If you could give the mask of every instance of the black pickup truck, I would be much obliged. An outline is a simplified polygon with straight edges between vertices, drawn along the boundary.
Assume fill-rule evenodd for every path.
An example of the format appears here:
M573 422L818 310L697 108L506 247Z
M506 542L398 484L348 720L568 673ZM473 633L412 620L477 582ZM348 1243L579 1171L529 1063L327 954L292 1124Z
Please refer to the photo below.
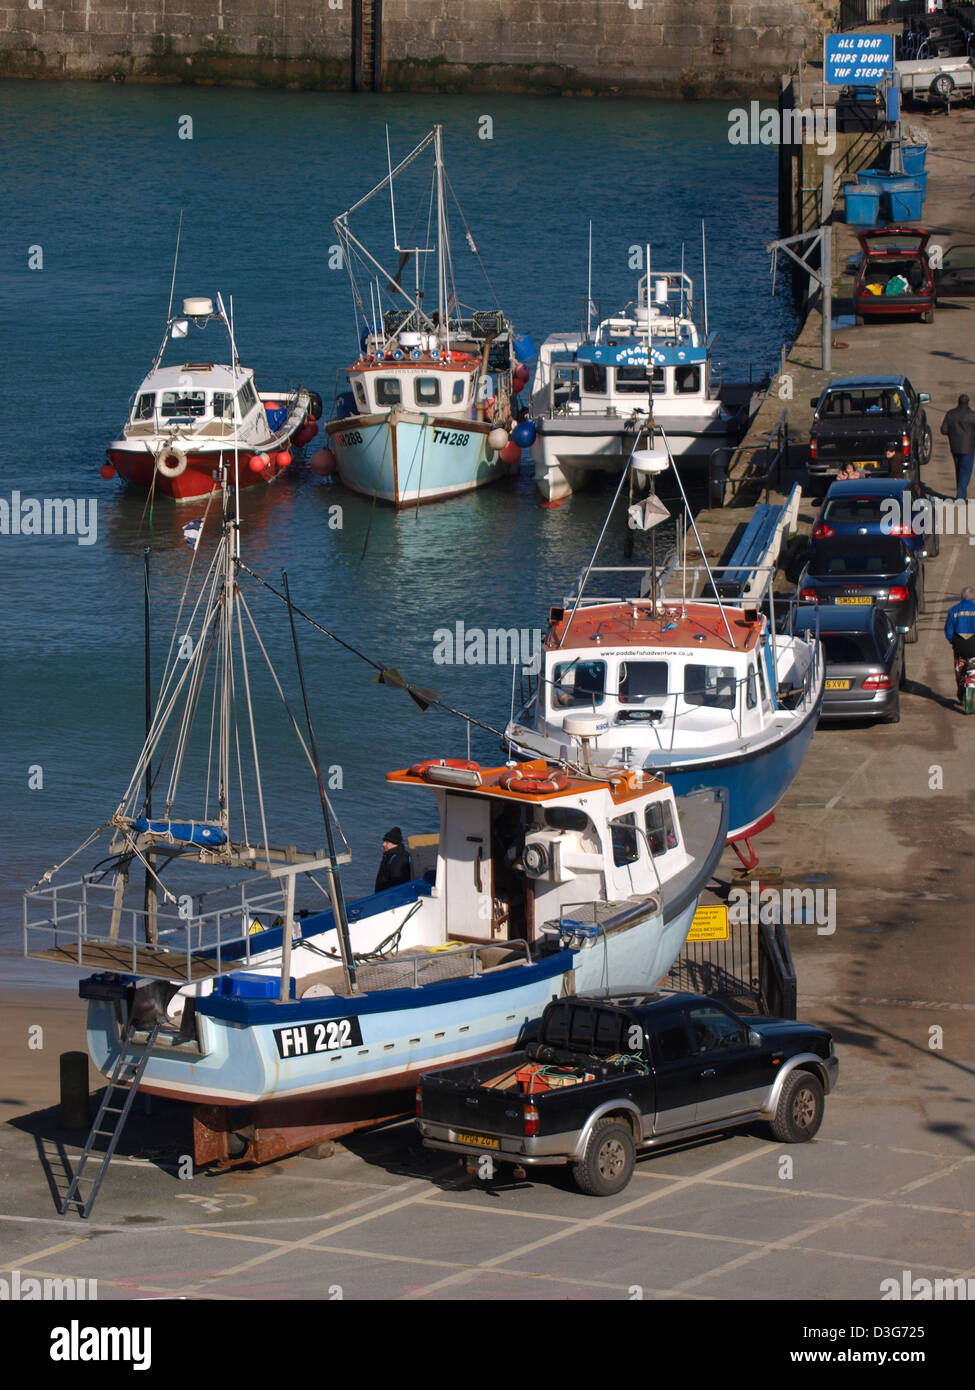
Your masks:
M835 377L811 403L814 413L810 434L809 477L834 477L845 465L854 464L864 476L891 476L885 453L890 444L897 448L898 475L919 482L919 468L931 460L934 438L923 407L931 396L916 392L906 376Z
M762 1017L743 1019L710 997L670 991L568 997L551 1001L542 1016L538 1037L525 1050L488 1061L458 1065L422 1076L417 1091L417 1122L425 1145L471 1157L486 1155L515 1166L570 1164L576 1184L586 1194L606 1196L620 1192L631 1178L637 1150L763 1120L781 1143L811 1140L821 1124L825 1096L835 1085L839 1067L828 1031L794 1021Z

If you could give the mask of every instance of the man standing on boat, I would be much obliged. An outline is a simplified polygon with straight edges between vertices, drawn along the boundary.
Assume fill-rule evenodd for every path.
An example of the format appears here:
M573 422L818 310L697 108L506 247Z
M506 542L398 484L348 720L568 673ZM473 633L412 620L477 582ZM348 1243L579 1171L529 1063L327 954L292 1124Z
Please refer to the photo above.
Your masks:
M375 888L376 893L409 881L411 877L410 859L404 847L402 833L398 826L386 831L382 841L383 854L376 879Z

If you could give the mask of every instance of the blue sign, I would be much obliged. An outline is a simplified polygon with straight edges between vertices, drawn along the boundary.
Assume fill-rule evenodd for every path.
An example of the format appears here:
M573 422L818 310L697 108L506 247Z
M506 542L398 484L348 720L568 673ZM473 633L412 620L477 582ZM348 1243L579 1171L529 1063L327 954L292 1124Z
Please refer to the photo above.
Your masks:
M894 39L892 34L847 34L827 35L825 58L825 82L832 86L861 85L876 85L893 71L894 57Z

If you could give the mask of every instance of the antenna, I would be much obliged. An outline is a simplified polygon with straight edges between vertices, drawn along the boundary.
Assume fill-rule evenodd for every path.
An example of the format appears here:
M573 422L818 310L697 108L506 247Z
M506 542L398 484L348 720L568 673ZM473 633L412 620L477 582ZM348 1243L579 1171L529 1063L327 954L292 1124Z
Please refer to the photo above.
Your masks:
M703 314L705 345L707 348L708 332L708 302L707 279L706 245L705 226L703 218L701 223L702 245L703 277L704 284L703 295Z
M591 282L592 258L592 221L590 218L589 223L588 248L588 267L587 290L587 342L591 337L591 317L592 305Z
M394 191L388 123L385 128L387 149L387 158L392 220L393 238L394 247L397 252L401 251L398 241L396 225Z
M171 316L180 243L183 211L181 207L179 215L176 249L175 252L170 294L167 312L167 325Z

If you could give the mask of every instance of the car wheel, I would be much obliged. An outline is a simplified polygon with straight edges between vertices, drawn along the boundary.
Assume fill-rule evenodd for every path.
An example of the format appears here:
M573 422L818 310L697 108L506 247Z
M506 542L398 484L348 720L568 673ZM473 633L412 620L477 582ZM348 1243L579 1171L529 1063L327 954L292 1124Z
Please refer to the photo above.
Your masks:
M934 321L934 308L923 312L920 317L923 324L932 324Z
M890 711L883 717L883 723L895 724L900 722L901 717L900 696L898 691L894 704Z
M808 1141L814 1137L820 1127L824 1112L824 1091L819 1079L807 1071L797 1070L789 1074L783 1086L774 1116L770 1122L770 1129L775 1139L784 1142L795 1143Z
M909 644L915 644L918 640L918 619L916 610L913 620L905 637L905 642Z
M918 453L918 463L923 466L930 463L933 451L933 433L929 424L925 424L921 437Z
M863 326L865 323L865 318L863 314L857 313L855 316L855 322L856 326Z
M631 1131L625 1123L610 1118L598 1121L593 1128L582 1161L573 1166L573 1178L580 1191L593 1196L611 1196L621 1191L631 1178L635 1163L635 1147Z

